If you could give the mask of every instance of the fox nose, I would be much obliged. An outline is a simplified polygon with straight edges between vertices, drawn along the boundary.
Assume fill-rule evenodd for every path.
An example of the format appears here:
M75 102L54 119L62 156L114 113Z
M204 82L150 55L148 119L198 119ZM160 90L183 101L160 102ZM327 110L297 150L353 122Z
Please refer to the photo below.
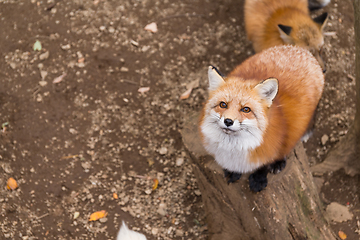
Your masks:
M227 118L224 120L224 124L228 127L232 126L234 122L233 121L232 119Z

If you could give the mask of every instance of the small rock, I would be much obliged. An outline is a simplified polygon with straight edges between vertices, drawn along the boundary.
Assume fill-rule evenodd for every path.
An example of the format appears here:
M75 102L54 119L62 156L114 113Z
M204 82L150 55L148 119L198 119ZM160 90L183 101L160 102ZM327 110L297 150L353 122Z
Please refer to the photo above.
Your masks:
M159 152L160 155L165 155L167 153L168 149L165 147L161 147L163 148L160 148L158 152Z
M145 189L145 192L148 196L149 195L153 192L152 191L151 189L147 189L146 191Z
M108 218L104 217L105 218L101 218L100 217L99 222L104 223L106 223L108 220Z
M199 190L195 190L194 192L196 196L201 196L201 191Z
M61 49L65 50L69 50L71 47L71 45L69 44L65 44L67 45L61 45Z
M45 51L47 52L41 54L39 57L40 60L44 60L48 58L49 58L49 51Z
M177 237L182 237L184 235L184 231L181 229L177 229L175 234L176 234Z
M44 80L48 74L48 72L46 71L41 70L40 73L42 80Z
M109 27L108 31L110 32L108 33L114 33L115 31L114 27Z
M159 230L157 229L159 228L152 228L152 230L151 231L153 235L157 235Z
M12 62L11 61L10 66L12 69L16 69L16 63Z
M336 222L344 222L352 219L353 218L353 214L349 212L349 210L347 207L336 202L333 202L329 204L326 209L326 214L329 220Z
M177 158L176 161L176 166L180 166L184 163L184 159L182 158Z
M157 213L158 213L163 216L165 216L167 212L166 211L166 207L167 207L165 203L161 203L160 202L159 207L157 211Z
M133 46L138 47L139 45L139 43L133 40L130 41L130 42Z
M70 128L69 131L71 134L77 134L78 132L76 129L72 128Z
M321 137L321 141L322 145L325 145L329 139L329 136L326 134L325 134Z
M74 212L74 214L73 219L77 219L79 217L80 213L78 212Z
M128 72L130 70L126 67L121 67L120 70L122 72Z
M47 85L47 81L41 81L40 80L39 85L43 87Z
M91 163L87 162L82 162L81 164L82 168L86 170L89 169L90 169L91 165Z

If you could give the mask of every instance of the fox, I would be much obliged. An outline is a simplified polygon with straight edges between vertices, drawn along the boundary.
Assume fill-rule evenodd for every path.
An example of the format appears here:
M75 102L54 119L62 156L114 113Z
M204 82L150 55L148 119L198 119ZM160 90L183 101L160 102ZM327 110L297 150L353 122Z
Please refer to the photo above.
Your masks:
M142 234L129 229L125 223L123 220L122 225L117 235L117 240L146 240L147 238Z
M208 68L209 96L200 115L199 129L202 143L207 152L214 157L215 161L222 167L229 184L235 182L245 173L249 173L249 188L254 192L258 192L264 189L268 184L267 176L269 172L277 173L286 167L286 157L296 144L306 132L313 117L324 88L324 75L318 62L310 52L298 46L283 45L273 47L256 54L249 58L239 65L225 78L213 65Z
M251 42L256 53L271 47L281 45L296 45L304 48L310 51L318 61L324 72L326 71L326 67L321 55L324 43L323 30L328 18L328 13L324 13L313 19L310 17L310 13L308 0L245 0L244 11L245 30L248 38ZM328 4L326 0L320 1L311 1L311 7L314 8Z

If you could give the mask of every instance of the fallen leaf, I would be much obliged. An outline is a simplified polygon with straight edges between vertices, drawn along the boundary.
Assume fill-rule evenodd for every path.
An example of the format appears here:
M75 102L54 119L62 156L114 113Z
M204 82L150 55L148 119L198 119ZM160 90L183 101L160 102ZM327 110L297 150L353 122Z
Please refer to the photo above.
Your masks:
M104 210L99 211L95 212L90 215L89 221L95 221L100 219L106 217L108 213Z
M339 231L338 234L341 239L344 240L348 237L347 236L343 231Z
M150 87L142 87L138 89L138 92L142 94L149 91L150 89Z
M114 199L118 199L118 197L117 193L113 193L113 197Z
M158 186L159 182L159 180L155 178L154 180L153 178L153 183L154 181L152 188L152 190L156 190Z
M18 185L15 179L11 177L10 177L7 182L7 188L10 190L14 190L18 188Z
M192 91L192 88L187 89L184 93L181 94L180 99L183 100L189 98L190 95Z
M144 29L150 32L155 33L158 31L157 24L154 22L151 23L147 25L146 25Z
M54 84L59 83L63 80L66 75L66 73L63 73L63 74L55 78L53 81Z
M154 160L153 160L149 158L150 159L147 159L149 166L150 167L155 163Z
M42 46L40 41L38 40L37 39L33 46L33 50L36 51L41 51L42 50Z
M189 97L191 93L194 88L198 88L199 86L199 79L197 79L193 81L186 85L187 90L180 96L180 99L183 100L189 98Z

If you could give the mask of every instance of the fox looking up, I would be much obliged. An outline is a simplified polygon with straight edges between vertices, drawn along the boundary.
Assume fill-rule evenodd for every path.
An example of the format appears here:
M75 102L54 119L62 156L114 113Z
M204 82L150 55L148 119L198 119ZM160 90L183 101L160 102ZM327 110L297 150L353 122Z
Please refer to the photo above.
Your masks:
M309 9L308 0L245 0L244 14L245 16L245 27L247 35L250 41L252 41L255 52L259 52L270 47L288 44L300 46L310 51L318 61L324 72L325 72L326 68L321 56L322 48L324 44L324 40L322 32L327 20L328 13L324 13L312 20L309 14Z
M324 77L321 68L315 58L307 50L295 46L287 45L270 48L254 55L233 70L226 78L222 77L214 67L209 67L208 73L209 81L209 97L203 109L200 125L200 130L204 147L209 153L213 155L216 161L224 170L230 182L237 180L242 173L253 172L249 178L250 189L255 192L261 191L267 184L267 175L269 171L281 171L285 166L285 157L306 132L322 93L324 85Z

